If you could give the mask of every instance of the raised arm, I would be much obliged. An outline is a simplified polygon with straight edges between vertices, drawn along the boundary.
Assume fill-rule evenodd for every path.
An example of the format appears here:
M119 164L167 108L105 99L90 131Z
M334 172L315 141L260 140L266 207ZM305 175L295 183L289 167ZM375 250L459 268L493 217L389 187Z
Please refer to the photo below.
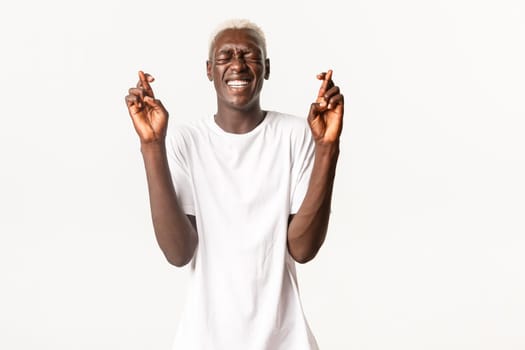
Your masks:
M178 203L168 164L165 141L168 122L168 113L159 99L155 99L150 83L154 81L153 77L140 71L137 86L129 89L129 93L125 98L128 110L141 143L141 150L143 157L146 171L152 219L157 242L169 262L177 266L182 266L188 263L193 256L198 240L193 217L187 217Z
M305 263L313 259L322 245L326 236L330 213L332 192L339 152L339 141L341 133L344 110L344 99L337 86L332 82L332 70L316 76L322 82L316 102L312 103L309 114L308 120L315 143L314 163L308 188L302 204L297 213L291 217L288 229L288 249L291 255L297 262Z

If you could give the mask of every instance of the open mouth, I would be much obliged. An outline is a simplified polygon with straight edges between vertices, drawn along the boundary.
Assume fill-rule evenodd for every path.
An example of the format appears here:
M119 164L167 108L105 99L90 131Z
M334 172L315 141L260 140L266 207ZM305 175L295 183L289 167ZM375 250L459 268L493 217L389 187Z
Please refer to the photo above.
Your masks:
M235 88L237 89L239 88L243 88L250 84L250 80L246 79L236 79L234 80L229 80L225 83L231 88Z

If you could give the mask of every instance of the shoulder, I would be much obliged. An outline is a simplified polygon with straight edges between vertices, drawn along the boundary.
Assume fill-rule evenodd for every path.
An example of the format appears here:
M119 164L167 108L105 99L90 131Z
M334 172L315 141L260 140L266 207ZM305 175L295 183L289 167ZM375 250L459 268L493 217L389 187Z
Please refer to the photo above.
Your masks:
M191 122L185 121L186 122L175 121L171 122L168 128L166 139L167 145L175 146L176 145L180 147L184 146L184 145L188 146L196 141L202 133L205 132L206 127L204 118L196 121Z
M296 155L312 151L313 139L307 119L297 116L280 112L269 111L267 117L271 118L268 121L271 127L281 140L290 145L291 152Z
M276 111L267 111L267 115L270 119L270 123L278 124L282 126L287 126L297 128L302 128L307 127L307 122L306 118L305 118L290 114Z
M192 121L193 122L170 121L168 128L165 142L168 155L176 157L180 159L184 159L188 158L192 151L199 147L198 143L207 138L201 136L205 131L205 123L204 119Z
M268 111L267 117L269 118L269 124L273 127L282 132L288 133L292 136L299 136L303 137L308 135L310 132L309 126L306 118L300 117L295 115L274 111Z

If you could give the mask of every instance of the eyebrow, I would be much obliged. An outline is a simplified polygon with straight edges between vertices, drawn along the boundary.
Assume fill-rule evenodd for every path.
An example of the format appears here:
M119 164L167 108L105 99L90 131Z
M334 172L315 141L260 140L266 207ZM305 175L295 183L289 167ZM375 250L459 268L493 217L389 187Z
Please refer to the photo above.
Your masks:
M244 51L248 50L263 53L263 49L258 45L250 43L247 44L243 44L240 48L238 44L231 44L227 43L216 49L218 54L220 52L226 52L234 50L232 49L238 48L243 51Z
M216 54L223 54L230 53L234 50L231 48L226 48L218 50L217 49Z

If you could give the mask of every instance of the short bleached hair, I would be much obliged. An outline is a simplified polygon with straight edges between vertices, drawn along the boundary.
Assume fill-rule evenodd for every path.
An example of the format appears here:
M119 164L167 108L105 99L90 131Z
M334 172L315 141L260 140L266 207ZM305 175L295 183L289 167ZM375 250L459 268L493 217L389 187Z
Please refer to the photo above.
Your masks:
M231 29L245 29L252 30L260 40L262 45L262 50L265 58L267 57L266 42L265 34L261 28L256 24L246 19L229 19L219 24L212 33L210 37L209 43L208 54L209 58L211 59L213 47L219 34L226 30Z

